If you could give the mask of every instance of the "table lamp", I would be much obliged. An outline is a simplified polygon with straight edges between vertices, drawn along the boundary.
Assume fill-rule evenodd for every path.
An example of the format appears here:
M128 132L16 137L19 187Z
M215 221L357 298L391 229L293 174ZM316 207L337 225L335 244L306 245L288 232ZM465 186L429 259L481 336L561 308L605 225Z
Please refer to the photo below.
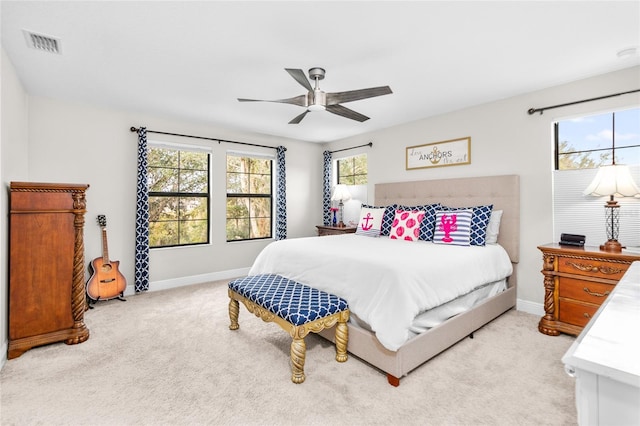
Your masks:
M583 193L584 195L601 196L608 196L610 197L605 206L606 229L608 241L599 247L599 249L610 252L622 252L622 246L618 241L620 207L613 197L631 197L640 194L640 189L635 183L632 177L628 166L623 165L619 165L615 164L600 167L596 176Z
M339 227L345 227L343 220L343 212L344 206L343 202L351 199L351 195L348 190L346 185L342 184L339 184L335 186L331 200L334 201L338 201L339 207L339 221L337 225Z

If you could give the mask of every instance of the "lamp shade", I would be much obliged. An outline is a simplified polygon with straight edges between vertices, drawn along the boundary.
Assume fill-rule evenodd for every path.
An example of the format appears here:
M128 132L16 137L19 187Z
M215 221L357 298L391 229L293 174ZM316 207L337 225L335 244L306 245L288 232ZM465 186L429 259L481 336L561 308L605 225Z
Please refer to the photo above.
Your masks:
M631 197L640 194L640 189L635 183L632 177L628 166L615 164L600 167L595 178L583 193L585 195L600 196Z
M351 195L348 190L346 185L342 184L339 184L335 186L331 200L334 201L343 201L343 202L351 199Z

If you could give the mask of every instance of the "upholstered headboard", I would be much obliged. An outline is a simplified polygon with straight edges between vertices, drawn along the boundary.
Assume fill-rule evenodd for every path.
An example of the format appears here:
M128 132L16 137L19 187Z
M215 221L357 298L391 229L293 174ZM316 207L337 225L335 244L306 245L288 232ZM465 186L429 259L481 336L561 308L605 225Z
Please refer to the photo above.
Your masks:
M445 179L375 184L375 204L381 206L395 203L409 206L436 202L453 207L467 207L488 204L493 204L493 210L503 210L498 240L499 244L504 247L514 264L514 274L516 265L519 261L520 233L520 187L518 175L494 176Z

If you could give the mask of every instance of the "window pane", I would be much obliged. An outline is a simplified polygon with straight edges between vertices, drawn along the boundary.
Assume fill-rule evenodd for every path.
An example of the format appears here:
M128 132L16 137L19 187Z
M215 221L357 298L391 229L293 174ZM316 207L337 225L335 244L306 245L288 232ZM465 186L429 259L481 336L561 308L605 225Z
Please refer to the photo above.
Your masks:
M183 169L197 170L206 171L208 168L208 154L204 152L181 151L180 156L180 168Z
M208 171L185 170L180 171L180 185L179 190L180 192L201 193L207 193L208 187Z
M559 133L558 131L559 142L566 142L566 150L560 152L575 151L581 151L608 148L612 147L612 113L589 116L559 122Z
M148 167L148 186L150 192L178 192L178 181L179 169L168 168Z
M149 199L149 207L150 221L173 220L178 220L178 205L179 201L178 197L151 196Z
M245 174L235 173L227 173L227 193L239 194L248 193L248 187L249 175Z
M206 220L185 221L180 223L180 244L193 244L206 243L208 239L207 221Z
M250 160L250 168L249 172L255 174L270 174L271 168L271 160L267 159L258 159L254 158Z
M618 147L625 147L636 145L640 145L640 108L621 111L615 113L615 139L616 153ZM625 164L632 164L628 160Z
M150 222L149 227L150 246L155 247L175 245L179 244L178 235L178 221L171 221L169 222Z
M251 221L251 238L267 238L271 237L271 222L270 218L257 218Z
M249 198L237 198L227 198L227 218L245 218L249 217Z
M157 148L151 147L148 152L148 166L159 166L171 168L179 168L179 150L174 150L162 148Z
M616 148L615 152L616 154L616 164L632 165L636 165L640 164L640 147L630 147L626 148ZM640 184L640 182L636 183Z
M206 220L208 213L208 206L207 199L203 197L180 197L180 211L179 220L192 220L197 219Z
M271 175L264 175L260 174L258 175L250 175L250 182L249 193L256 194L271 194Z
M252 217L271 217L271 202L270 198L250 198L250 209Z
M238 173L242 171L241 169L242 163L240 159L240 157L229 155L227 157L227 172L233 172Z
M226 232L227 230L227 241L240 240L250 239L250 226L249 219L227 219Z

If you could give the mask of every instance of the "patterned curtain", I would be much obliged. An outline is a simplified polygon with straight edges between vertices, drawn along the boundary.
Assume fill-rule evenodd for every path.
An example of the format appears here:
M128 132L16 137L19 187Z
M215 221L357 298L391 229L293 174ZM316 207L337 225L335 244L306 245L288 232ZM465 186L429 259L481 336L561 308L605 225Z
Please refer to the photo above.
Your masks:
M331 206L331 173L332 155L330 151L324 151L324 167L323 174L324 172L323 189L323 222L325 226L329 226L331 223L331 214L330 210Z
M147 175L148 171L147 160L147 149L146 128L140 127L138 133L138 150L137 173L137 192L136 215L136 236L135 259L135 292L140 292L148 290L149 286L149 209L148 186Z
M277 149L277 174L276 207L276 240L286 239L287 235L287 222L286 199L286 179L285 156L286 147L280 146Z

